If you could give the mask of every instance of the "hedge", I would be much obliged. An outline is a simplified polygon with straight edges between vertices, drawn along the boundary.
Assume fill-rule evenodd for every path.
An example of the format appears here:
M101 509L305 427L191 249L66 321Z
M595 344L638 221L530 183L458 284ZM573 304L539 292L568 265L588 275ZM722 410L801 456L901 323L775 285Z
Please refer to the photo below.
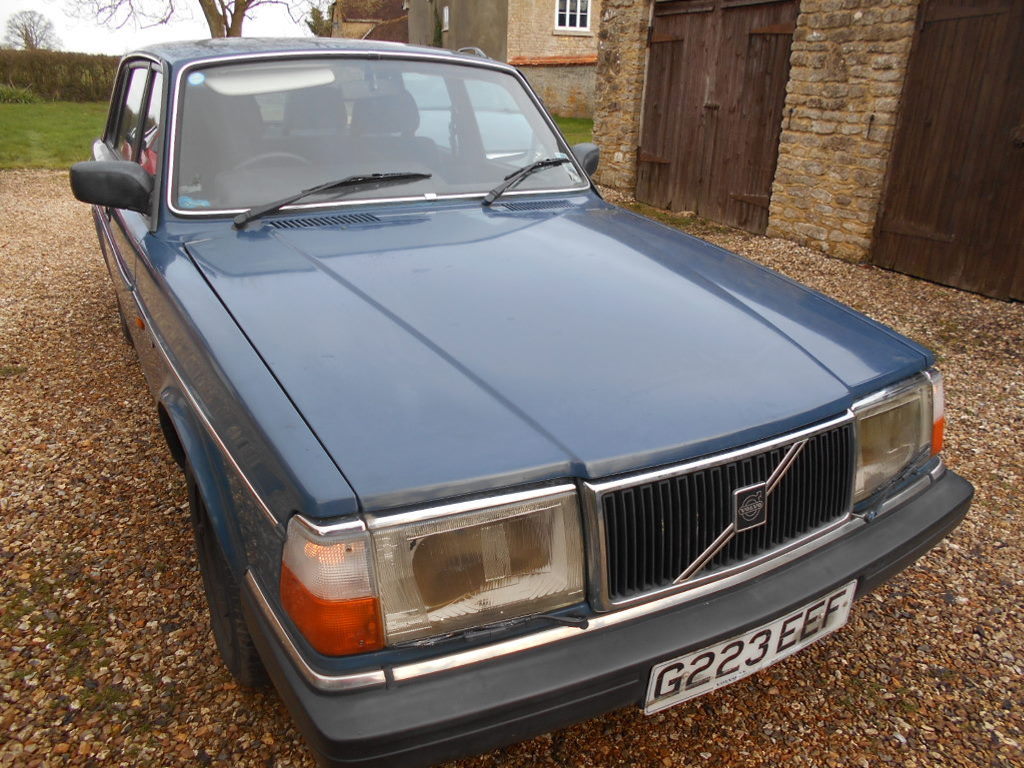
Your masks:
M42 50L0 50L0 82L17 87L30 89L35 95L48 100L75 101L105 101L109 100L119 58L114 56Z

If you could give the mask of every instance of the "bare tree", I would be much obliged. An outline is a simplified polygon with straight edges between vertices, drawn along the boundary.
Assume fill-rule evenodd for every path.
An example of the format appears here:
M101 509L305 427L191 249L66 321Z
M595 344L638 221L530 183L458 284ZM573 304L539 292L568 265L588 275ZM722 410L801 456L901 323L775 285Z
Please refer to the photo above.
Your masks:
M12 14L8 19L6 25L5 43L17 49L32 50L44 49L49 50L55 50L60 48L60 41L55 32L52 22L42 14L32 10L24 10Z
M101 25L120 28L133 21L145 28L167 23L181 11L174 0L68 0L68 10L81 17L96 19ZM208 25L211 37L241 37L243 23L259 6L278 5L286 6L291 14L293 9L307 5L308 0L185 0L184 5L198 4Z

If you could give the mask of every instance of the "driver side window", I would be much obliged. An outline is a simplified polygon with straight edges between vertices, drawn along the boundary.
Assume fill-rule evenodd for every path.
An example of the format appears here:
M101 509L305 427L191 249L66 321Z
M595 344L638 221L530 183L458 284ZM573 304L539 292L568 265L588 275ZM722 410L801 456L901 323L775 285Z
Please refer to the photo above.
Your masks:
M113 139L112 149L123 159L135 161L140 131L140 125L142 120L143 106L149 69L144 67L137 67L129 70L127 83L123 91L117 126Z
M467 80L465 84L467 95L476 115L485 154L489 160L515 161L520 158L527 158L534 147L534 131L510 93L498 83L480 80Z
M142 126L142 141L141 150L138 161L148 173L155 175L160 152L163 132L162 86L163 78L161 73L154 71L152 76L148 101L144 122Z

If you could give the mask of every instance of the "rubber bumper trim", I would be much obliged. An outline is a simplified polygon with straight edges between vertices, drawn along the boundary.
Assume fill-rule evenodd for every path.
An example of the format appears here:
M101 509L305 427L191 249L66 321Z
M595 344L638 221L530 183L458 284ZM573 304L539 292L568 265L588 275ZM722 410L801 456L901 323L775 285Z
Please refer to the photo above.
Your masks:
M903 506L799 560L696 603L690 603L574 639L407 682L397 682L389 673L387 686L346 693L328 693L312 689L293 666L250 595L243 589L243 606L258 649L277 688L310 745L326 765L380 768L387 766L422 766L488 750L571 724L615 708L641 702L652 664L714 643L770 621L852 579L858 579L858 598L924 555L965 517L974 491L970 484L949 470L932 486Z

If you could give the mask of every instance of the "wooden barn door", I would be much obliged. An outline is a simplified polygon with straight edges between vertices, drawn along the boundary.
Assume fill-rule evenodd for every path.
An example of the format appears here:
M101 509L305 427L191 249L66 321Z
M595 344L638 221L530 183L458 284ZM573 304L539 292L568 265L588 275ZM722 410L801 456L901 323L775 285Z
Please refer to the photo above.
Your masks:
M654 5L638 166L637 199L661 208L694 211L703 216L759 233L767 227L769 196L776 166L792 35L798 10L797 0L659 0Z
M886 188L876 230L872 261L883 267L997 297L1024 300L1024 3L1019 0L923 0L895 135Z

